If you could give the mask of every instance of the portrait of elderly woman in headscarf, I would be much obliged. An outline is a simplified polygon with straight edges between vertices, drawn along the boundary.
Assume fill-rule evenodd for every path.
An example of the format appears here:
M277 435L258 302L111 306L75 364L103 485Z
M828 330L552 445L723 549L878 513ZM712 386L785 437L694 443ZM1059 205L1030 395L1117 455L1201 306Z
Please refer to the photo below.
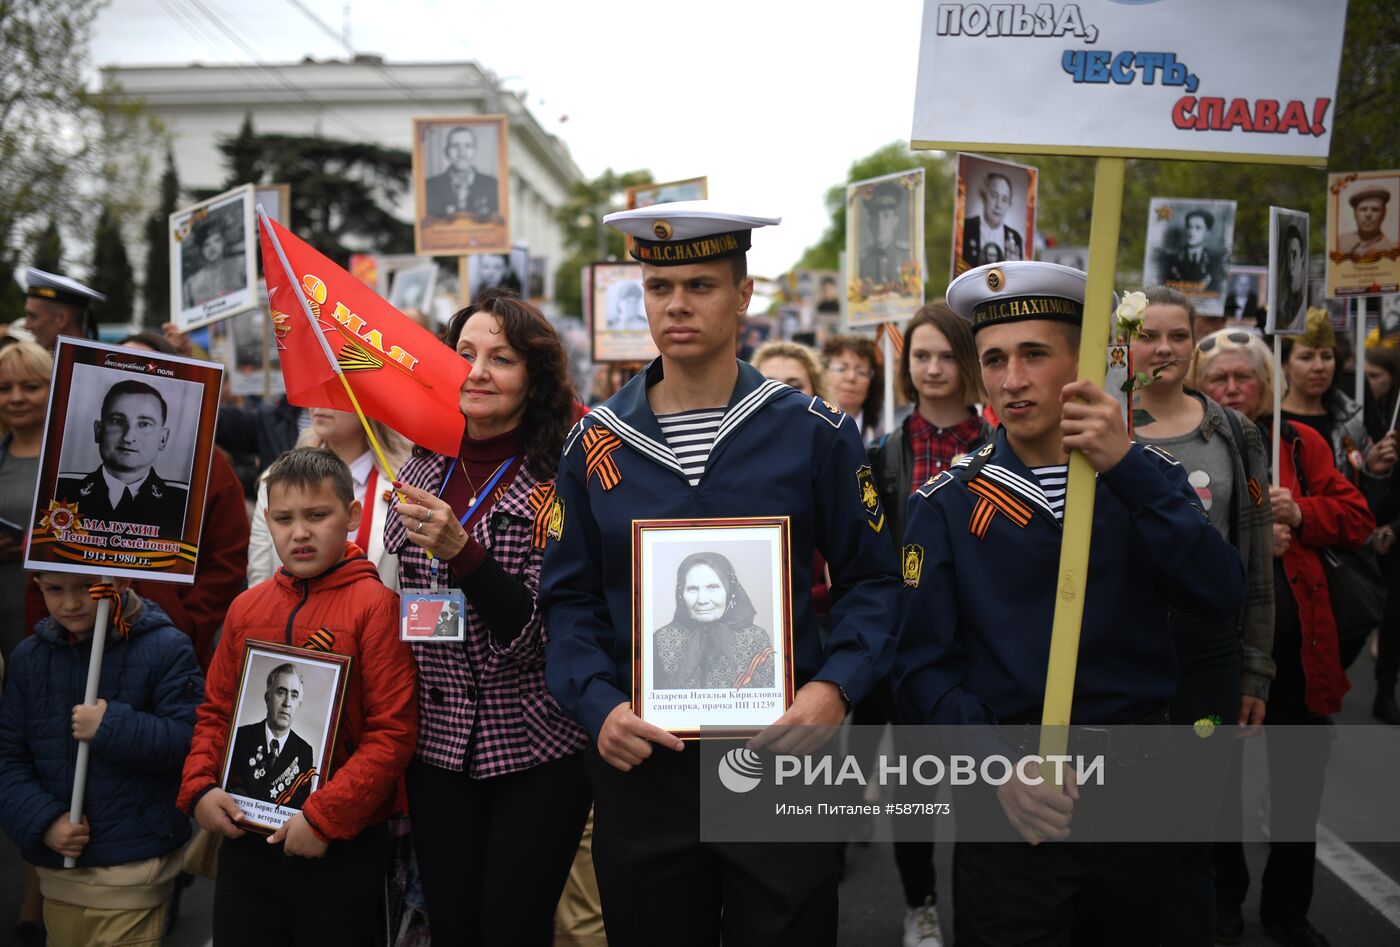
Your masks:
M754 625L755 610L727 558L719 554L704 552L687 556L678 567L675 590L675 612L672 621L656 631L654 638L654 689L775 687L775 654L770 633Z

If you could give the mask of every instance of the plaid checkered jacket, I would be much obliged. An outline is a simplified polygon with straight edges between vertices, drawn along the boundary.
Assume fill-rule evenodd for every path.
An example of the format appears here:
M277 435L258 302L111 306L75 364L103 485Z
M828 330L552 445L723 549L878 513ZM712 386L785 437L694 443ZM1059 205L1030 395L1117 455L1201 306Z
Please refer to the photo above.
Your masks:
M498 648L473 604L467 601L465 641L412 643L419 674L420 727L417 756L427 763L482 778L523 770L581 750L587 742L582 728L564 713L544 685L544 651L547 635L537 603L542 550L533 543L534 514L528 500L537 487L545 489L523 465L506 491L470 532L507 573L519 577L536 601L528 622L506 649ZM427 552L408 540L400 515L393 509L385 523L385 548L399 555L400 587L404 593L429 589L432 580ZM402 482L437 493L453 458L435 454L415 454L399 472Z

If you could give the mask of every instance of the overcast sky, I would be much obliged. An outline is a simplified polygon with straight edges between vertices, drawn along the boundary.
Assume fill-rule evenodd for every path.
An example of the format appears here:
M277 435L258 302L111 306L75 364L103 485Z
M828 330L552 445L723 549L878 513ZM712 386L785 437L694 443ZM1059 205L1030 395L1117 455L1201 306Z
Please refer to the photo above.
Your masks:
M710 198L744 212L784 217L783 226L756 233L750 257L754 272L775 276L792 265L806 246L818 239L828 221L821 196L828 187L843 180L852 161L891 141L909 139L922 4L889 0L817 5L727 0L694 5L657 0L645 5L528 0L138 0L113 0L96 23L92 53L96 64L251 62L250 55L216 31L200 8L213 12L266 63L347 56L345 49L296 8L301 5L340 32L349 6L350 42L357 52L382 54L387 61L475 60L500 77L507 88L528 91L528 105L545 128L562 137L584 174L647 168L660 181L708 174Z

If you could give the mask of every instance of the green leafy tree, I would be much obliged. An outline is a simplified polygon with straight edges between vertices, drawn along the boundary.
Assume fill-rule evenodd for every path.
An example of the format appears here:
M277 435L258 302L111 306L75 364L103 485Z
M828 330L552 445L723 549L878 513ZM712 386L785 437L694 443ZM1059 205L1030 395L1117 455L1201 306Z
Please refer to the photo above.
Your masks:
M579 314L583 312L581 276L583 267L596 261L625 259L626 245L622 234L601 222L607 213L622 209L626 189L654 182L650 171L642 170L618 173L609 168L592 180L575 182L566 201L556 210L555 215L565 232L565 245L568 255L555 272L555 300L561 312Z
M36 234L33 243L32 265L38 269L53 273L62 273L65 253L61 235L55 219L50 217L45 227Z
M144 108L126 98L113 83L104 79L95 90L88 87L89 43L93 22L106 0L0 0L0 131L0 258L7 271L0 293L0 323L22 319L23 296L8 275L10 268L24 264L78 267L87 259L86 240L75 254L64 254L53 221L60 221L70 238L91 234L99 202L122 221L144 204L149 153L161 130ZM94 202L90 182L102 182L101 201Z
M119 221L111 208L104 207L99 218L94 237L92 288L106 295L106 301L97 308L98 318L105 323L130 322L134 313L135 295L134 273L127 254L125 241Z
M179 192L178 178L172 152L167 148L165 169L160 181L160 203L156 210L148 216L144 229L147 248L145 279L142 289L144 303L143 324L148 328L157 329L165 322L170 320L170 297L169 282L170 274L169 243L167 235L170 214L178 210Z
M230 188L250 183L257 184L263 183L261 161L263 154L258 137L254 131L251 113L246 113L238 134L225 142L220 146L230 170L230 174L225 187Z
M413 252L413 225L397 219L392 210L410 187L411 159L409 151L368 143L344 141L317 135L256 134L247 118L239 134L224 139L218 146L230 171L229 186L263 181L290 184L292 231L343 267L352 252L407 253ZM195 191L195 198L213 196L214 191Z

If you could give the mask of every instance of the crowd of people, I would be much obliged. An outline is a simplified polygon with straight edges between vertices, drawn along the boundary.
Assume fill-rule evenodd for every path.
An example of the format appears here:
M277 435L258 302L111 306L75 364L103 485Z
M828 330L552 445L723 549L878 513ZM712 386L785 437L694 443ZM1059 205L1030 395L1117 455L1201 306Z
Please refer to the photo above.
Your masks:
M1368 628L1339 621L1324 562L1338 551L1364 551L1392 588L1400 584L1394 407L1400 394L1400 349L1367 350L1365 404L1347 396L1345 353L1323 311L1284 344L1281 376L1256 326L1237 320L1206 334L1190 300L1170 288L1149 286L1132 360L1155 380L1137 394L1135 431L1112 395L1076 377L1084 275L1065 267L1013 260L969 270L907 322L891 365L868 335L835 335L819 349L777 340L735 359L752 288L743 253L760 218L669 214L664 205L611 215L644 264L645 309L661 356L649 365L600 367L601 399L582 406L560 336L540 311L511 292L488 292L455 315L439 337L470 366L458 400L466 431L455 455L434 453L371 421L379 456L355 414L272 401L222 407L193 586L22 570L57 338L89 334L83 295L30 292L27 339L0 338L0 823L31 868L14 944L158 944L192 872L213 875L215 944L835 943L842 845L700 842L697 752L632 712L632 520L789 516L795 699L753 746L806 753L836 724L981 724L1013 729L1040 721L1070 450L1082 452L1098 475L1090 579L1072 720L1135 728L1133 779L1154 780L1171 757L1151 735L1158 724L1213 719L1255 730L1283 724L1315 728L1311 756L1286 771L1307 784L1274 819L1317 819L1331 722L1368 641L1376 655L1373 715L1399 725L1400 599ZM958 812L1005 841L959 844L952 883L956 932L942 930L932 841L896 841L905 947L1033 942L1196 945L1239 941L1248 876L1241 844L1042 845L1071 838L1077 788L1013 782L959 800ZM342 722L310 794L289 726L306 686L290 663L266 675L267 721L233 739L246 642L264 641L349 656ZM1261 883L1260 924L1283 945L1327 945L1308 918L1317 855L1310 842L1275 842ZM752 632L753 607L724 556L701 552L680 564L675 596L704 598L733 643ZM675 647L658 631L658 674L687 688L734 676L725 653ZM461 640L401 640L399 594L436 595L462 623ZM244 792L296 810L271 834L253 831L223 772L229 753L248 764ZM1219 758L1209 801L1226 825L1242 820L1239 756ZM100 600L112 605L96 707L82 699ZM76 744L90 746L87 802L80 822L69 819ZM125 338L130 348L190 353L190 341L172 328ZM1007 283L1057 316L1006 316ZM882 430L886 372L893 376L895 426ZM1131 642L1116 632L1126 613L1140 616ZM1283 378L1282 415L1273 418L1273 379ZM852 500L867 475L876 495Z

